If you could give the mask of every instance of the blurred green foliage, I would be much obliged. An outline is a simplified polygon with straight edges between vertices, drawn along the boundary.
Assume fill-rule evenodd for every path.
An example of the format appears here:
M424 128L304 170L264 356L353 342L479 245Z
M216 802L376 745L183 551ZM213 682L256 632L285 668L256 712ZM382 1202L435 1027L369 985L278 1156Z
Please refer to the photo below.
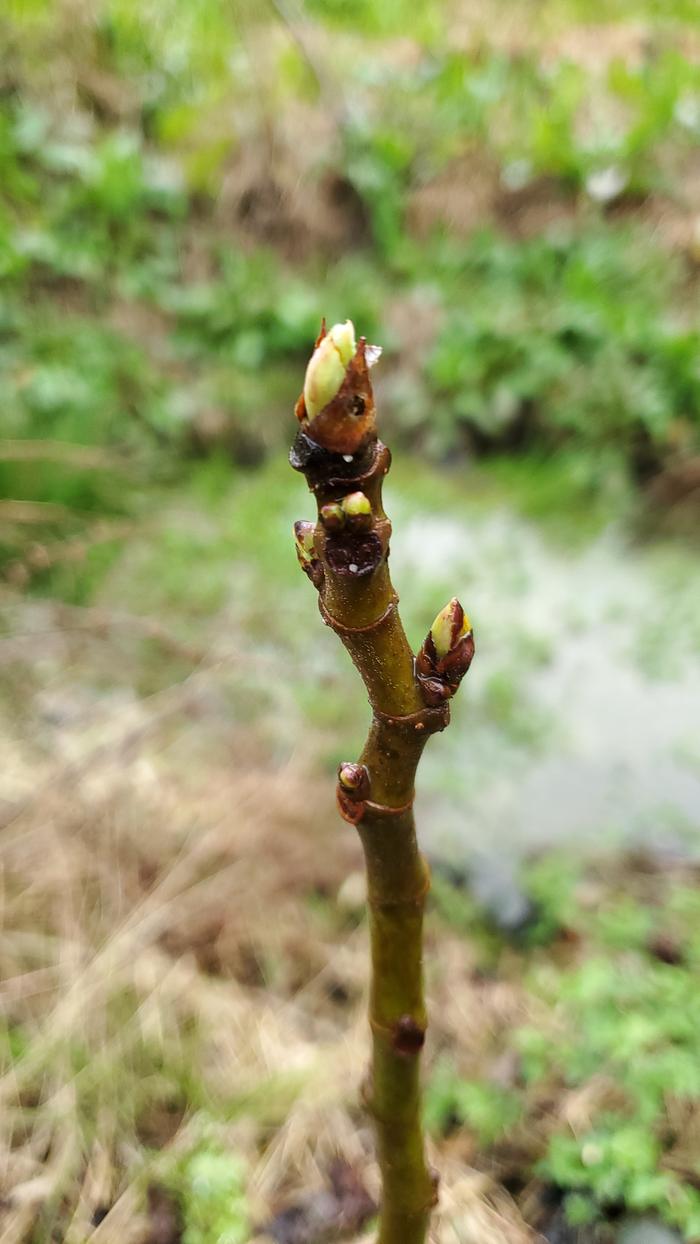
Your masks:
M179 1203L182 1217L182 1244L242 1244L250 1238L251 1231L245 1189L245 1166L212 1137L205 1136L198 1145L177 1159L168 1173L168 1182Z
M489 235L471 242L444 273L445 287L470 289L470 306L460 308L457 297L427 365L428 379L436 393L441 429L449 449L461 426L467 425L488 443L499 444L519 422L541 443L553 448L567 440L598 451L619 451L631 461L646 447L660 459L673 442L695 435L690 412L700 411L697 332L675 321L672 310L680 276L669 258L652 252L633 231L610 234L601 230L580 236L565 233L518 244Z
M459 1077L449 1063L444 1061L437 1064L430 1079L425 1108L425 1125L431 1132L444 1133L457 1126L466 1126L475 1134L481 1146L489 1146L513 1126L519 1117L521 1107L516 1095L501 1087L488 1081L470 1080Z
M700 134L700 65L688 50L697 22L692 8L634 7L645 28L594 64L563 37L580 16L606 25L608 6L551 4L542 11L540 40L528 39L527 13L513 5L514 39L491 39L486 21L463 39L443 5L346 6L315 0L285 18L244 3L106 0L77 17L70 6L35 0L7 5L0 19L0 367L4 382L3 437L109 446L129 458L128 479L55 461L32 470L0 456L0 490L9 497L70 505L79 529L89 511L124 512L147 480L177 476L189 454L216 447L249 463L289 434L291 401L322 310L332 318L347 315L387 345L383 409L393 434L433 455L573 447L602 475L623 466L644 479L675 455L697 449L700 432L699 322L695 242L671 246L657 236L655 201L684 212L685 172ZM295 109L299 128L314 110L331 126L303 171L312 239L296 243L293 195L270 153L298 143L285 127ZM252 234L227 205L229 179L252 162L261 165L248 192L252 206L273 187L271 220ZM314 221L331 210L319 194L328 176L355 207L355 225L314 243ZM395 315L396 305L428 307L430 331L413 360L411 333ZM25 527L2 523L0 554L12 559L27 543ZM529 202L551 208L534 227L521 228L518 213ZM49 538L57 519L38 516L31 538ZM482 209L469 205L480 184L491 187ZM454 183L458 200L447 210L442 200ZM419 209L426 190L433 196L426 220Z
M531 945L514 966L509 946L510 967L522 980L539 1022L502 1033L498 1051L518 1057L516 1081L508 1086L486 1076L460 1075L452 1063L437 1062L428 1090L425 1115L429 1128L439 1133L457 1125L467 1125L482 1146L505 1144L516 1134L531 1151L533 1171L561 1192L571 1223L590 1222L613 1211L656 1211L690 1240L700 1236L700 1194L697 1189L697 1104L700 1099L700 992L698 988L700 896L691 878L654 876L629 894L630 871L625 871L625 885L599 887L570 856L548 855L529 868L524 885L536 907L524 940ZM486 940L473 913L469 933L484 945L493 971L493 932L486 929ZM550 1104L543 1135L542 1105ZM449 919L444 897L439 910Z
M268 633L282 579L297 570L279 557L286 490L248 488L242 469L289 439L292 403L320 317L352 317L367 336L384 341L382 413L396 438L435 457L497 452L502 479L516 454L530 451L525 500L534 512L574 491L585 498L579 524L623 472L639 480L700 445L700 239L692 231L693 189L687 177L700 136L700 65L692 50L700 22L696 2L566 0L541 7L539 39L527 38L529 6L511 6L522 25L511 46L484 27L461 38L448 5L407 0L308 0L297 12L215 0L102 0L83 9L51 0L7 0L0 16L0 496L36 507L0 512L0 562L50 576L55 594L88 600L120 540L116 524L91 545L98 521L147 516L153 499L177 495L185 514L128 564L123 598L157 614L175 601L187 639L221 603L231 562L244 577L250 530L258 531L256 593L237 592L248 633ZM551 1024L504 1033L504 1046L518 1054L522 1075L511 1088L441 1061L426 1099L428 1123L435 1132L466 1124L485 1146L510 1135L548 1093L584 1094L603 1079L622 1096L613 1104L594 1095L585 1128L554 1119L532 1169L563 1192L571 1221L588 1221L614 1207L658 1211L690 1238L700 1236L697 1155L682 1150L700 1093L699 899L696 890L673 882L650 903L618 896L585 913L576 897L577 870L549 860L527 878L536 913L518 950L507 949ZM215 1139L205 1138L172 1172L188 1244L247 1238L243 1174ZM312 237L297 242L291 183L273 184L268 223L253 230L227 197L238 170L256 164L249 202L271 191L278 151L319 142L303 171ZM112 1085L119 1110L146 1110L159 1058L137 1041L119 1050L124 1073L78 1050L89 1118L96 1086ZM577 22L605 24L633 16L644 36L600 61L573 54L563 35ZM547 724L522 715L517 684L506 669L484 689L484 712L522 741L533 742ZM194 494L223 509L231 474L237 480L237 507L218 543L185 512ZM356 720L342 699L308 685L303 709L321 733ZM330 239L312 231L329 206L319 193L328 176L357 211ZM477 923L473 903L438 881L435 900L442 919L472 934ZM173 1100L198 1098L189 1081L193 1056L185 1047L166 1086ZM55 537L87 547L80 569L52 561ZM480 938L490 968L505 951L492 928ZM105 450L102 462L56 452L55 443ZM675 961L665 963L651 947L659 928L670 938ZM304 636L305 617L285 613L275 624ZM413 341L413 310L427 314L425 341ZM21 1056L22 1033L11 1028L4 1058ZM314 129L303 129L311 110L332 132ZM669 216L678 228L671 238L658 225ZM562 451L555 471L541 458Z

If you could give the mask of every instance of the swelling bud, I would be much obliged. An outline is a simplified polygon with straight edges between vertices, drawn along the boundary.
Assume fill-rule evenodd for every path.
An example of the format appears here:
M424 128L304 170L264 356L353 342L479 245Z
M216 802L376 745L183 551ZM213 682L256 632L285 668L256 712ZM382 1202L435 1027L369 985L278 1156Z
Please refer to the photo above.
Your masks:
M314 419L336 395L344 382L346 370L356 351L354 327L351 320L333 326L316 347L307 367L304 385L304 402L308 419Z
M430 633L437 658L444 658L455 648L464 635L472 630L471 622L456 596L444 607L436 617L430 629Z
M471 622L457 598L453 598L436 617L416 658L416 670L426 704L436 705L451 697L470 666L474 653L474 640Z
M368 531L372 525L372 513L370 501L363 491L357 491L344 497L341 503L343 512L346 517L348 529L352 531Z

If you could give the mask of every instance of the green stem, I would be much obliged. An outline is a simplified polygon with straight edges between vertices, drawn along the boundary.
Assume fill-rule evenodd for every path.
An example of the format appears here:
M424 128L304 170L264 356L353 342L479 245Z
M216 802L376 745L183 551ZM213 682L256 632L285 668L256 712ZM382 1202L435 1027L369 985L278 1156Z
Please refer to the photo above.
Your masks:
M378 550L376 566L367 575L353 576L334 555L334 537L319 520L314 533L314 549L322 570L317 576L322 616L337 632L364 681L374 716L360 761L369 775L369 793L354 801L339 785L339 803L344 816L356 824L363 846L367 873L372 975L369 1015L373 1042L372 1068L363 1097L374 1122L383 1189L378 1244L424 1244L437 1184L426 1163L421 1115L420 1058L427 1023L423 991L423 911L429 883L428 866L418 850L412 806L416 769L428 736L449 723L448 706L426 707L416 675L414 658L399 617L388 567L390 524L382 508L381 487L391 459L383 444L373 442L350 475L346 467L338 478L338 455L316 455L311 466L295 463L304 473L320 507L338 502L354 490L362 490L372 503L372 537Z

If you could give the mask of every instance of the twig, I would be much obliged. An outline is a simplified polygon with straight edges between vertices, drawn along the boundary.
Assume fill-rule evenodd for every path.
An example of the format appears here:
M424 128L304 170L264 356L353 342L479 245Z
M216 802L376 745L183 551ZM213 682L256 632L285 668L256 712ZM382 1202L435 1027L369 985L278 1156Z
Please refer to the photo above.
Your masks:
M430 872L417 846L413 810L415 770L428 737L449 724L449 700L472 659L474 647L471 627L456 599L437 617L415 661L401 623L388 567L390 524L382 505L382 483L390 464L389 452L376 437L373 399L364 340L350 355L347 325L321 332L296 412L302 426L290 456L292 467L303 472L318 504L318 524L296 523L297 552L303 568L318 590L322 620L337 633L363 679L374 714L360 762L340 764L337 794L340 815L357 827L363 845L367 873L372 965L370 1013L373 1046L372 1067L362 1096L374 1120L383 1185L379 1244L423 1244L437 1193L437 1176L427 1168L422 1130L419 1058L427 1027L422 978L422 923ZM351 356L342 376L330 342L344 364L343 350Z

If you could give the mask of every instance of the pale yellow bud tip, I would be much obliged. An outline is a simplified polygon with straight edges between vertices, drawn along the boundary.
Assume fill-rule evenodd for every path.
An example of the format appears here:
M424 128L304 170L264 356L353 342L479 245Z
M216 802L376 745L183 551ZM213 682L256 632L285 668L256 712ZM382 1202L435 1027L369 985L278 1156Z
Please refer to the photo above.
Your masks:
M354 327L352 321L348 319L344 323L335 325L330 329L329 336L332 340L340 356L343 364L346 368L356 351L356 347Z
M356 350L354 327L351 321L347 320L344 324L335 324L320 343L314 352L307 367L304 385L304 402L308 418L313 419L335 396L343 383L346 369Z
M344 497L342 501L342 509L348 517L352 517L371 514L371 507L370 502L366 495L361 491L357 491Z
M472 628L470 620L457 598L453 598L441 611L435 619L431 627L430 632L438 658L443 658L454 648L464 635L468 634Z

